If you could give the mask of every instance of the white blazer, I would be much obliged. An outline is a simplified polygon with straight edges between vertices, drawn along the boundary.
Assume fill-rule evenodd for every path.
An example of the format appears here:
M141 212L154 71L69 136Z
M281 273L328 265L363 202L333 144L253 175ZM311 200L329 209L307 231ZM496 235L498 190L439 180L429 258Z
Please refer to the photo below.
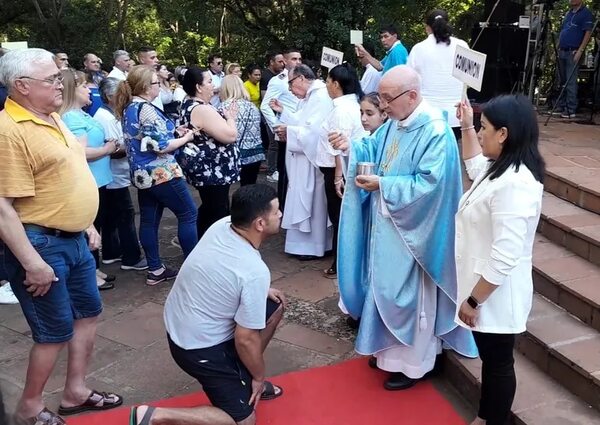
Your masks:
M540 216L543 191L543 185L537 181L526 166L520 165L518 172L513 166L492 181L485 175L490 163L482 154L465 161L468 176L475 182L470 190L462 196L455 219L456 227L455 239L458 291L458 300L455 320L458 325L483 333L515 334L525 332L527 319L531 309L533 289L532 276L532 252L535 234ZM498 287L481 306L476 328L470 328L458 318L458 310L463 301L468 298L481 276Z

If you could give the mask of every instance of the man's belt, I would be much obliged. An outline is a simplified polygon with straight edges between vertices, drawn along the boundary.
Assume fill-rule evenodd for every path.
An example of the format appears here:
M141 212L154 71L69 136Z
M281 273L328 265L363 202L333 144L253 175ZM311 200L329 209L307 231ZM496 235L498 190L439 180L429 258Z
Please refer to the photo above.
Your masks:
M29 231L36 232L45 235L53 236L61 238L74 238L78 237L82 235L82 231L76 232L69 232L57 229L50 228L33 224L24 224L24 230Z

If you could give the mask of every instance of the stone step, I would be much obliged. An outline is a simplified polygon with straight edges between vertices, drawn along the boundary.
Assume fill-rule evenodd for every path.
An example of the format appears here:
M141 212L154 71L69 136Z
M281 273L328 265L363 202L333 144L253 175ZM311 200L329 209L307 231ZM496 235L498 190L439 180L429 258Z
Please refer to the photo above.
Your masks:
M546 192L543 197L542 210L538 231L554 242L567 248L579 256L595 264L600 265L600 214L591 212L551 194Z
M555 380L571 392L596 409L600 409L600 333L591 327L540 295L535 293L531 312L527 325L527 330L517 338L516 350L530 360L543 372Z
M563 308L596 330L600 332L600 266L579 257L574 253L538 233L535 237L533 255L533 280L535 291L539 293L554 303Z
M598 168L598 160L591 164L577 164L577 167L550 167L546 168L544 186L545 190L571 203L594 213L600 214L600 171ZM587 161L593 161L588 158Z
M518 385L515 398L512 408L512 419L511 424L522 425L600 425L600 413L581 400L541 371L529 360L515 351L515 366ZM480 393L481 363L479 359L468 359L450 351L445 351L444 362L444 374L465 399L477 409Z

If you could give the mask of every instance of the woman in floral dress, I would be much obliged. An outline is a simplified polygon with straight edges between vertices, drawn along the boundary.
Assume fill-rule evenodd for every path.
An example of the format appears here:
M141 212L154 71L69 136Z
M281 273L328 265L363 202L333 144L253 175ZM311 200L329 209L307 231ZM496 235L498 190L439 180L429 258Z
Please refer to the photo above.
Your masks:
M157 75L153 68L141 65L133 68L129 73L126 81L122 81L116 94L116 105L115 112L122 121L132 182L137 189L140 214L140 241L145 252L149 268L146 284L153 285L176 277L177 271L167 268L160 259L158 239L158 230L164 208L168 208L176 215L178 222L178 237L185 258L191 252L198 240L196 229L196 207L183 177L183 173L173 156L180 147L193 140L193 132L183 128L177 129L181 137L175 135L175 126L160 109L156 108L151 102L160 94L160 83Z
M177 153L176 157L183 170L188 182L198 190L202 203L198 211L198 237L200 238L212 224L229 214L229 187L239 180L240 159L238 147L236 143L237 134L235 117L238 113L235 107L219 113L209 102L214 92L211 74L208 70L192 66L185 74L183 81L183 87L189 97L182 103L180 123L195 133L193 143L189 143Z

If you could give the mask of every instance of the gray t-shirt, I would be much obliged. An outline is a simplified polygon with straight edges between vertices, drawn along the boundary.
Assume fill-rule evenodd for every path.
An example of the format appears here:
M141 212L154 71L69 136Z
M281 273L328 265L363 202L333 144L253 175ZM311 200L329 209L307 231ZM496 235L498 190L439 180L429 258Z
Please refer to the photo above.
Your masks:
M174 343L180 347L187 350L211 347L233 338L236 324L246 328L259 330L265 328L266 314L266 302L270 285L270 273L259 252L246 240L231 229L230 217L225 217L212 225L184 262L165 303L164 318L166 329Z

